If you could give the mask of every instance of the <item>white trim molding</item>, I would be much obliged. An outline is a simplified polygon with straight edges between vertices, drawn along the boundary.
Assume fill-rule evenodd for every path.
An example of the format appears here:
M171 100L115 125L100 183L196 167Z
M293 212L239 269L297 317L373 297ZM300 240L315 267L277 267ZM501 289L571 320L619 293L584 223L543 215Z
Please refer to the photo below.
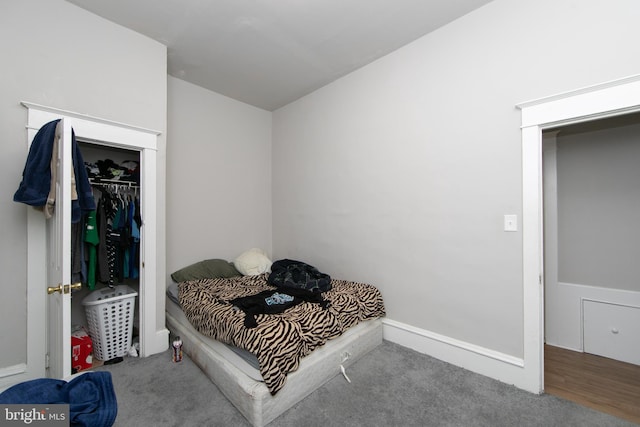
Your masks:
M522 151L523 229L524 360L525 384L522 388L538 393L544 391L544 304L543 293L544 289L543 209L542 131L564 125L606 118L640 111L640 74L544 98L518 104L522 115Z
M383 319L383 338L387 340L430 356L469 370L524 389L526 385L524 374L524 360L510 355L446 336L389 319Z

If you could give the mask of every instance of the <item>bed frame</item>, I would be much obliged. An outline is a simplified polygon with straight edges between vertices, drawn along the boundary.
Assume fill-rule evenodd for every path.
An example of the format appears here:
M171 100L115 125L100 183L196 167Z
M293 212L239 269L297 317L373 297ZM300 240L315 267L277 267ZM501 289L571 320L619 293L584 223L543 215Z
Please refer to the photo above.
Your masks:
M231 351L223 344L197 332L177 305L167 298L167 310L166 314L167 326L172 333L181 337L184 351L254 427L262 427L273 420L335 376L341 372L340 366L348 366L382 343L382 319L374 319L363 322L349 329L341 336L326 343L301 360L298 370L289 374L285 386L273 397L263 382L252 378L245 366L228 355Z

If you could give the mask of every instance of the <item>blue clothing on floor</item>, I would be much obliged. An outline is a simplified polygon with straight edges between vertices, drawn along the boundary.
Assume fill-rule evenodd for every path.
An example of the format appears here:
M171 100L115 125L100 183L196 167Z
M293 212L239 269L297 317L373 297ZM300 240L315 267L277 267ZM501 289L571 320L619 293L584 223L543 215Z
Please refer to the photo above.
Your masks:
M110 372L102 371L100 372L89 372L80 375L68 382L61 380L46 378L28 381L14 385L0 394L0 404L69 404L70 426L100 427L110 427L114 424L117 414L117 402Z

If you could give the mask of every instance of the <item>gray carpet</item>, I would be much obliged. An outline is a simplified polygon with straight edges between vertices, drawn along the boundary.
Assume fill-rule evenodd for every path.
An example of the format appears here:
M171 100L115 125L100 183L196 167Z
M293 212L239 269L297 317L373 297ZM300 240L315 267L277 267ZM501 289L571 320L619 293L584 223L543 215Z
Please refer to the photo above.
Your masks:
M636 426L634 424L549 395L538 396L424 355L387 341L346 370L352 384L338 375L271 423L268 427L393 426L598 426ZM100 368L112 372L118 403L117 426L250 426L244 418L188 357L178 364L171 362L171 352L167 352L142 359L127 358L121 363Z

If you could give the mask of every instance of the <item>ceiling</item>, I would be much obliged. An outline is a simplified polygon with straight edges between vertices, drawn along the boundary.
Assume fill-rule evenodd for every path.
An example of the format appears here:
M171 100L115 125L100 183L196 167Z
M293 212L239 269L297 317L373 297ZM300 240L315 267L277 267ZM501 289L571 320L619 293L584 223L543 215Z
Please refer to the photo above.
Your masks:
M158 41L168 47L168 74L243 102L271 111L287 104L490 2L492 0L108 0L66 0L73 4Z

